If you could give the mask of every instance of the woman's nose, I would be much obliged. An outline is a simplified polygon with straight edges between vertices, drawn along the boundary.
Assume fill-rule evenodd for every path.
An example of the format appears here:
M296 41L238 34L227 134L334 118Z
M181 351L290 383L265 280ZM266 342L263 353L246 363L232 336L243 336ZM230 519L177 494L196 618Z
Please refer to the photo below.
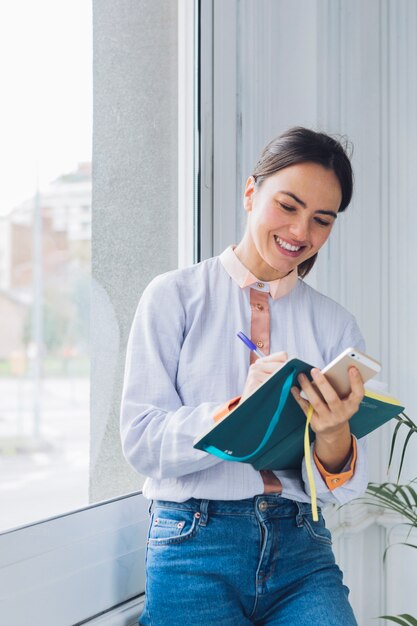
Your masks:
M291 224L290 231L293 236L299 241L303 241L308 239L309 225L307 221L300 219L298 219Z

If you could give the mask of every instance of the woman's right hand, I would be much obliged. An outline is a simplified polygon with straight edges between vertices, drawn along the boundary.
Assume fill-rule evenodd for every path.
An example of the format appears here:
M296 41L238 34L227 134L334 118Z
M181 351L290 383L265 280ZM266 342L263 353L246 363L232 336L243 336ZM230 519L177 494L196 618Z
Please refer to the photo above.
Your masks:
M250 366L244 389L240 401L241 402L254 392L265 380L280 369L281 369L288 359L288 353L281 351L283 352L277 352L261 358L259 358Z

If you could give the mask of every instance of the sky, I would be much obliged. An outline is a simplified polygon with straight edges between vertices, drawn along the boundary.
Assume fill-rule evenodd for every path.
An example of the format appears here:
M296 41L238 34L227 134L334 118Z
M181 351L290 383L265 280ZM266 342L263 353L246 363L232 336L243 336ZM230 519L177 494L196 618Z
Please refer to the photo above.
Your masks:
M2 91L0 103L0 215L5 215L23 200L33 195L38 181L40 189L44 188L55 178L76 168L79 162L91 160L92 106L92 15L91 0L15 0L0 3L0 72Z

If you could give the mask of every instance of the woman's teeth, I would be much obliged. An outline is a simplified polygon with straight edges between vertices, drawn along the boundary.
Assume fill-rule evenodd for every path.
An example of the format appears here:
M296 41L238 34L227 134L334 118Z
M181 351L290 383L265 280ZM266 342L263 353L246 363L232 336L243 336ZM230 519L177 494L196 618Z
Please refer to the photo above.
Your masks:
M281 247L289 251L291 251L295 252L300 250L301 248L301 246L295 246L288 243L284 241L277 236L274 236L276 241L279 245Z

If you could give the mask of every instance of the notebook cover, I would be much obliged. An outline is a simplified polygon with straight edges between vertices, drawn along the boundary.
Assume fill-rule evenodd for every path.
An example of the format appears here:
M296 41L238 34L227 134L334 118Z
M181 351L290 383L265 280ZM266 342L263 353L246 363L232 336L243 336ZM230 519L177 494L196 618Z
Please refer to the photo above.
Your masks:
M302 372L310 376L312 366L298 359L291 359L285 366L270 378L254 393L202 436L198 437L193 444L195 448L202 450L211 445L231 455L231 459L248 455L255 450L261 442L279 402L281 388L290 373L295 371L294 384L298 386L297 375ZM262 450L249 461L256 469L271 469L276 470L299 469L304 455L304 444L305 415L291 394L290 394L273 434ZM358 439L371 432L397 415L404 409L396 400L367 390L366 395L361 404L358 411L350 420L351 431ZM309 437L313 441L315 436L312 430Z
M204 450L206 446L213 445L221 450L231 452L237 457L245 456L255 450L261 442L279 402L281 388L290 373L295 371L294 384L299 386L297 382L297 375L302 372L309 376L312 366L298 359L291 359L281 369L268 379L249 397L218 423L214 424L210 430L197 438L194 442L194 448ZM290 393L285 409L281 415L278 425L269 441L263 449L261 455L275 447L280 440L296 429L305 424L305 416Z

